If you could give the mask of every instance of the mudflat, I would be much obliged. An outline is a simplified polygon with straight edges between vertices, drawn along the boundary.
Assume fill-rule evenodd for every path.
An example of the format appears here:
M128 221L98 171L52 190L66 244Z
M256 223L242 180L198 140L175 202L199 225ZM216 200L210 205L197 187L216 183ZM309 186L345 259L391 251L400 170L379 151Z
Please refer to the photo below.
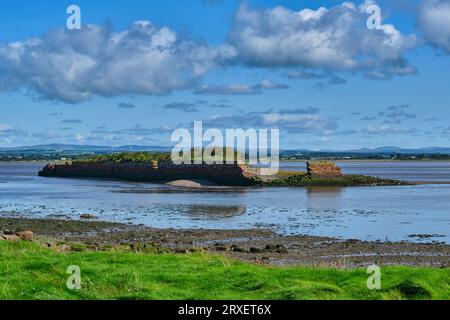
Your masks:
M0 218L0 232L27 230L34 231L34 240L57 250L63 247L66 249L91 251L112 250L117 248L143 252L187 254L194 252L205 252L225 255L245 261L259 264L280 265L296 265L347 268L365 267L372 264L383 265L396 265L438 267L450 267L450 245L435 242L427 243L397 242L373 242L348 239L344 240L326 237L302 236L283 236L265 229L243 230L219 230L193 229L189 230L173 229L156 229L138 225L117 224L112 222L48 219Z

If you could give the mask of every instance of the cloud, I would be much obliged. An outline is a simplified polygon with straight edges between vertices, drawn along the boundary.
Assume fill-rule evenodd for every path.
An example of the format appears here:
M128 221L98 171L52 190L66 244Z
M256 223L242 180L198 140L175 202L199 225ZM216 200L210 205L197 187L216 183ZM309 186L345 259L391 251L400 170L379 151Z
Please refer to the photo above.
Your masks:
M385 118L384 123L389 124L399 124L403 122L404 121L416 118L416 114L412 112L408 112L406 111L411 106L407 105L399 105L397 106L391 106L384 110L378 113L379 116L384 116Z
M63 115L62 114L61 112L54 112L52 113L47 114L47 116L51 117Z
M41 140L52 140L61 138L61 135L55 132L49 131L48 130L46 131L32 133L32 137Z
M98 128L92 131L91 134L96 135L118 135L139 136L149 136L164 133L171 132L176 129L175 126L167 125L163 125L156 128L145 128L138 124L134 126L129 128L113 130L108 130L107 128L103 127Z
M285 109L281 109L279 112L283 114L315 114L319 113L320 109L315 107L308 107L306 108Z
M338 76L334 75L332 75L328 81L327 83L333 85L338 85L347 83L347 80Z
M209 104L208 106L212 108L230 109L233 108L232 106L220 103L216 104Z
M329 86L339 85L346 84L347 82L347 80L336 75L328 75L329 79L325 82L320 82L315 84L314 87L320 90L321 90Z
M327 75L325 74L321 74L307 71L301 70L292 70L287 73L288 78L293 79L302 79L306 80L315 79L322 79L327 77Z
M195 106L195 104L191 103L186 103L180 102L182 103L171 103L164 106L165 109L169 109L183 111L183 112L192 113L199 112L199 111Z
M265 90L274 90L287 89L290 87L287 85L275 82L266 79L254 85L239 84L219 85L204 85L198 88L195 93L199 95L256 95L260 94Z
M80 124L84 121L82 121L78 119L64 119L66 120L62 120L61 123L68 124Z
M339 76L332 73L317 73L301 70L292 70L287 73L287 77L290 79L313 80L323 79L324 80L317 83L312 87L314 87L321 90L328 86L333 85L339 85L347 83L347 80Z
M27 135L27 133L21 129L20 128L16 128L8 125L0 124L0 137L2 138L15 137L22 136L22 137Z
M225 109L229 109L233 108L232 106L221 103L208 103L207 101L199 100L200 101L190 102L173 102L165 105L162 107L166 109L177 110L188 113L195 113L200 112L199 108L212 108Z
M135 105L130 103L120 103L116 106L119 108L128 109L134 109L135 107Z
M415 128L404 128L394 127L390 125L383 125L379 126L369 126L364 128L360 128L349 130L344 130L339 133L342 134L360 134L372 136L370 135L382 135L405 134L413 134L418 132L419 131Z
M243 84L231 84L229 85L204 85L196 89L195 94L202 95L254 95L259 94L262 92L255 87Z
M410 105L406 104L402 105L394 105L386 108L382 110L373 116L365 116L360 120L367 121L371 121L375 120L379 117L383 118L382 119L384 124L400 124L405 121L414 119L418 116L413 112L409 112Z
M94 25L86 25L80 30L55 29L48 32L39 38L31 38L24 41L4 44L0 44L0 92L13 91L23 88L30 90L41 98L69 103L76 103L88 100L94 96L110 97L130 94L153 95L164 95L174 91L193 87L208 71L227 60L235 56L235 50L227 45L213 47L180 38L175 32L166 27L159 28L147 21L137 21L129 28L121 32L113 32L107 28Z
M260 83L254 86L255 89L267 90L280 89L288 89L289 87L288 85L284 84L277 83L269 80L262 80Z
M327 134L337 129L337 123L324 117L317 113L317 108L308 108L306 109L289 109L278 111L267 111L259 113L254 112L224 116L215 116L203 121L205 127L224 128L278 128L284 132L291 133L304 133Z
M408 50L416 46L416 39L415 35L404 36L393 25L385 24L374 30L367 29L366 22L369 16L366 12L367 3L358 7L349 1L329 9L322 7L316 10L306 9L297 12L280 6L264 10L252 9L246 4L240 6L235 16L233 28L229 36L230 42L237 49L239 62L249 66L270 67L290 67L321 68L327 71L360 71L364 73L376 72L379 78L416 73L416 69L409 64L402 55Z
M417 23L422 33L423 37L427 43L441 50L446 54L450 54L450 0L424 0L419 12L417 19Z
M440 133L440 134L445 136L450 135L450 126L445 128L439 128L442 129ZM436 131L436 128L435 129Z

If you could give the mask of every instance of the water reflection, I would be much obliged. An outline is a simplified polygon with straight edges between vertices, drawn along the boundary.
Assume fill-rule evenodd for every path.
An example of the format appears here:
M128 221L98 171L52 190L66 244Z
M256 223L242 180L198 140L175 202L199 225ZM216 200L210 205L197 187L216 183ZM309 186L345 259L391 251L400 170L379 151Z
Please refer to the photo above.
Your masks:
M165 186L161 186L155 187L153 184L152 187L147 189L137 188L110 190L110 192L118 193L133 194L172 194L209 193L221 193L219 194L228 193L234 193L243 194L247 192L247 188L229 187L209 187L191 188L177 187Z
M246 206L242 205L233 206L215 205L207 205L198 204L189 206L187 213L192 216L207 216L207 218L217 219L228 218L245 214L247 210Z
M338 209L342 207L342 200L343 188L339 187L308 187L306 193L307 196L306 201L306 205L307 209L315 209L313 210L322 209L330 209L328 208Z

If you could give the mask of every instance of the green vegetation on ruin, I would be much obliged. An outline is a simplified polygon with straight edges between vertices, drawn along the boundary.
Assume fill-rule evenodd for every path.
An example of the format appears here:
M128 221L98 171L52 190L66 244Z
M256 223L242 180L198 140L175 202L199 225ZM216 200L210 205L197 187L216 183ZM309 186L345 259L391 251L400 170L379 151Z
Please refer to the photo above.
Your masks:
M152 161L171 161L171 153L167 152L124 152L120 153L115 153L111 154L99 155L88 157L83 161L92 162L97 162L103 163L107 162L122 163L148 163ZM224 148L221 162L225 162L227 149L228 148ZM195 151L193 148L191 151L190 160L194 162L195 156ZM232 151L235 161L240 153ZM208 161L214 158L211 157L204 157L202 161ZM212 152L212 156L214 156L214 152Z
M198 253L186 255L133 253L121 251L97 252L85 252L60 253L42 247L35 243L21 242L15 243L0 241L0 299L293 299L450 299L450 269L415 268L407 267L382 267L382 290L368 290L366 285L368 276L365 269L344 270L327 268L286 267L273 267L249 264L237 261L224 256ZM70 265L80 266L81 272L81 290L68 290L65 284L69 276L66 271Z
M152 161L170 161L170 153L162 152L125 152L123 153L117 153L105 155L99 155L87 158L86 161L91 162L102 163L106 162L123 163L149 163Z

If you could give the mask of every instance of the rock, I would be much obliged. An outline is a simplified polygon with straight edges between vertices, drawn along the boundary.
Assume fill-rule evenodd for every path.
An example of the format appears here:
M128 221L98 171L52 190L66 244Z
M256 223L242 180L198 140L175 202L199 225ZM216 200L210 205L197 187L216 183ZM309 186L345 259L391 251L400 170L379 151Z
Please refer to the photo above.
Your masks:
M28 241L32 241L33 239L33 232L31 231L18 231L20 232L16 232L16 234L21 240Z
M190 251L186 249L184 249L178 248L173 251L177 254L186 254L190 253Z
M14 242L19 241L22 239L19 236L15 235L4 235L2 238L7 241L11 241Z
M275 252L278 253L284 253L282 254L288 253L288 249L283 245L277 245L276 248Z
M236 245L232 245L231 250L233 252L247 252L247 250Z
M9 230L5 230L3 233L5 234L3 235L14 235L14 232Z
M251 253L263 253L264 251L264 249L257 248L253 247L251 247L250 250Z
M215 246L215 250L218 251L227 251L227 247L225 246Z
M64 253L72 252L71 251L72 249L70 245L66 245L66 244L62 246L61 246L59 250L59 252Z
M129 245L131 251L136 252L142 251L140 250L142 249L140 244L138 243L133 243Z
M42 246L46 248L50 248L50 249L55 247L55 244L51 242L46 242L48 243L43 243Z
M203 186L199 183L195 181L187 180L178 180L167 183L167 185L177 187L195 188L199 188Z
M96 219L96 216L95 216L91 214L81 214L80 217L82 219L89 220Z
M83 252L87 250L86 245L80 244L75 244L71 246L71 251L76 252Z

